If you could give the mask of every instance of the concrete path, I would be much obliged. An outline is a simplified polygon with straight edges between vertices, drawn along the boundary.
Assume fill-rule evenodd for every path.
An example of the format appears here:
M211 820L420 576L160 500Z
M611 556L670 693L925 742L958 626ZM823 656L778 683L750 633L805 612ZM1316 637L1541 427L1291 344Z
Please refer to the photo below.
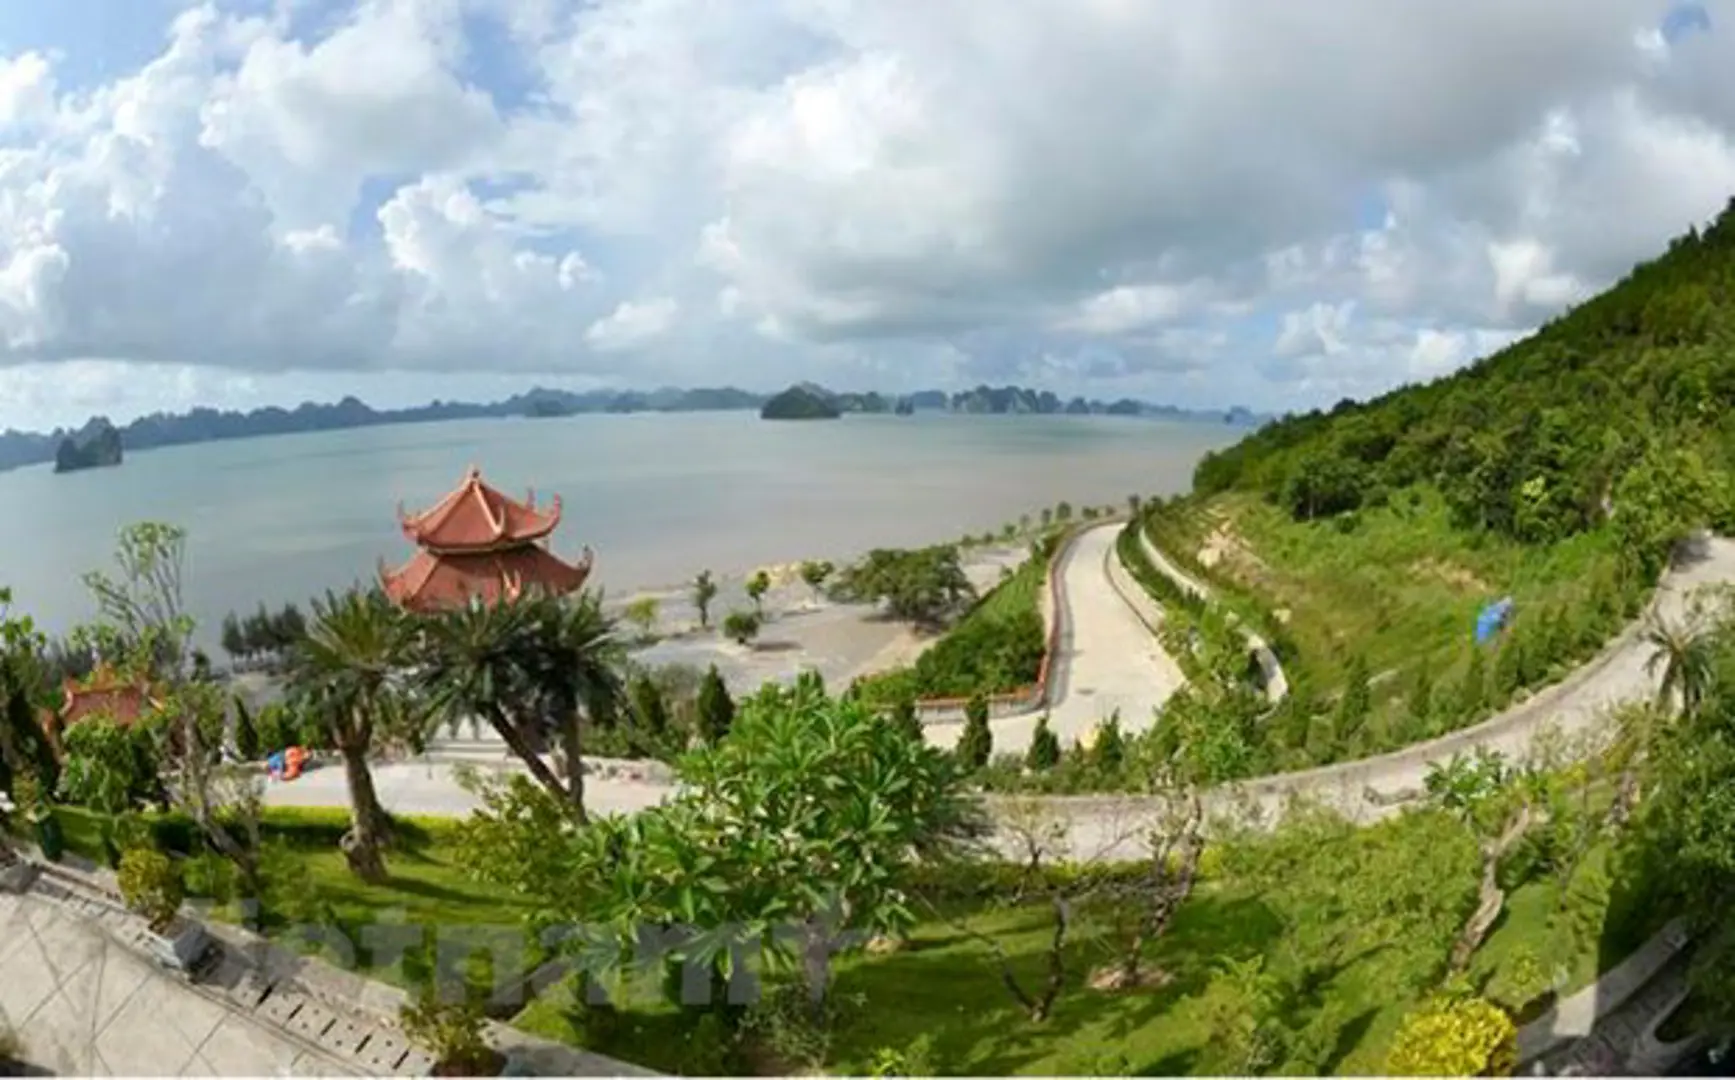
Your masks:
M1186 682L1176 662L1164 652L1128 597L1118 590L1110 574L1116 538L1123 524L1116 521L1084 529L1068 547L1056 571L1061 575L1062 621L1060 651L1051 669L1049 725L1064 748L1075 741L1088 743L1099 723L1118 712L1122 730L1130 734L1150 728L1161 705ZM991 721L994 753L1024 753L1041 717L1040 712ZM929 724L926 729L930 744L948 748L955 744L962 730L962 723Z
M384 808L395 813L419 815L464 817L479 807L478 801L458 783L455 764L447 762L418 762L375 764L373 771L377 793ZM343 768L333 765L309 771L292 782L269 781L264 799L267 806L311 807L345 807L349 803ZM586 806L595 813L634 813L661 802L674 788L664 784L592 777L586 783ZM517 768L504 761L492 771ZM489 766L476 766L486 774Z
M100 928L34 896L0 893L0 1018L22 1038L28 1062L58 1075L246 1076L357 1075L357 1071L198 993L110 940Z

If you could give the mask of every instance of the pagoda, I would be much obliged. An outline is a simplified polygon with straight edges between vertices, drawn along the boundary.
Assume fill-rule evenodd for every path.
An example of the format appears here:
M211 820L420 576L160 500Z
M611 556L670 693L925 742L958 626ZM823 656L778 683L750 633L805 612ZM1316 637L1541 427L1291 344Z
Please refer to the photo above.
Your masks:
M594 556L587 547L578 563L568 563L549 551L545 541L561 521L561 506L557 495L546 509L536 505L534 491L521 503L483 482L479 469L471 465L459 486L428 510L407 516L400 504L398 514L403 534L420 549L407 563L394 571L381 564L380 577L388 598L410 610L424 613L460 606L478 599L486 603L515 598L527 589L540 589L560 595L580 589L590 574Z
M161 696L144 679L124 674L106 664L101 664L83 681L70 678L63 681L63 699L59 710L44 710L41 720L44 731L57 758L64 758L64 733L76 724L95 717L107 717L122 727L131 725L141 717L162 708Z

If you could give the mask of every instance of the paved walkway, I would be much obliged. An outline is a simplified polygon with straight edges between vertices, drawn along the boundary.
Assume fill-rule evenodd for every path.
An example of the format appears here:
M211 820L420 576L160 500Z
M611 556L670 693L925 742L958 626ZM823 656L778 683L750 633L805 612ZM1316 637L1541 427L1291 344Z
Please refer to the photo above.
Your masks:
M375 764L373 771L377 794L386 811L404 814L463 817L479 807L478 801L457 782L457 764L439 760ZM293 782L270 781L263 797L267 806L320 807L346 807L349 801L343 769L335 763L303 774ZM595 813L633 813L656 804L674 790L666 784L591 777L586 781L586 806ZM494 770L515 769L517 765L504 761L504 755ZM487 773L491 766L479 765L480 770Z
M357 1071L195 991L115 942L100 926L77 917L36 896L0 893L0 1016L22 1039L28 1061L59 1075L125 1076L358 1075Z
M1131 602L1116 587L1109 573L1116 538L1123 524L1117 521L1084 529L1067 548L1057 572L1061 574L1062 624L1060 652L1052 667L1049 724L1064 748L1076 740L1088 743L1099 723L1118 712L1122 730L1130 734L1150 728L1161 705L1186 682L1176 662L1164 651ZM994 753L1022 753L1028 747L1042 713L1034 713L991 721ZM962 723L927 724L926 731L930 744L948 748L956 743L962 729Z

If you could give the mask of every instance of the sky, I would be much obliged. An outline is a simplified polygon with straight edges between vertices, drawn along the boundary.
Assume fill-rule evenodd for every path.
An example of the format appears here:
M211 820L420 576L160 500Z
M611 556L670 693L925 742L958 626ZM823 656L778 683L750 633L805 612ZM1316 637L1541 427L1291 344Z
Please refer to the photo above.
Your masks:
M593 0L59 0L0 4L0 427L41 428L202 404L237 408L356 394L376 405L497 398L525 388L731 384L769 390L799 379L882 391L1006 383L1199 407L1308 408L1440 375L1500 347L1612 280L1735 196L1735 34L1718 7L1630 0Z

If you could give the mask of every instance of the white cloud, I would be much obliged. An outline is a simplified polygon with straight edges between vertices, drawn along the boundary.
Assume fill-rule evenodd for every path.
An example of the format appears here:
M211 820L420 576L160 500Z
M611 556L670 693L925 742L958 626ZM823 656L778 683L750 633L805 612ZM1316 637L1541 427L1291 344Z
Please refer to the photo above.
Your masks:
M1718 26L1671 42L1656 32L1667 6L1653 0L1255 3L1251 0L931 2L896 0L363 0L286 5L253 17L206 4L178 15L153 61L106 84L82 85L57 69L81 42L0 58L0 366L83 361L253 372L427 370L763 384L794 377L880 379L892 386L1026 374L1070 393L1097 379L1263 404L1381 390L1396 380L1447 371L1606 283L1735 193L1735 35ZM215 373L194 388L232 397L243 392ZM486 43L469 32L489 18L499 23Z
M606 351L615 351L642 347L667 332L677 315L678 305L673 299L664 297L641 302L624 301L611 313L592 324L585 333L585 339L595 348Z
M1198 302L1197 290L1166 284L1151 284L1135 286L1118 286L1090 297L1057 322L1058 328L1090 334L1114 335L1147 328L1175 319Z

